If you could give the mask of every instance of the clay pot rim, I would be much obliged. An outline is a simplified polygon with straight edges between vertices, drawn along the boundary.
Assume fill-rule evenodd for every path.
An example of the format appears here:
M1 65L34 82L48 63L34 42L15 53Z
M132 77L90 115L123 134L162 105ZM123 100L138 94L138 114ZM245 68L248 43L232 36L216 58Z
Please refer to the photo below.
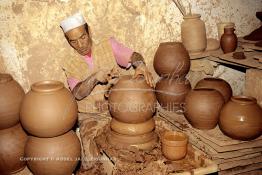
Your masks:
M203 87L196 87L198 88L194 88L193 91L204 91L208 92L211 91L215 91L220 92L216 90L217 89Z
M62 82L54 80L43 80L45 81L41 81L34 83L31 87L32 91L39 92L52 92L57 91L64 88L64 84ZM47 87L49 88L46 88Z
M238 96L233 96L231 97L231 101L236 102L243 105L249 104L253 104L258 102L257 101L256 98L250 96L240 95Z
M209 81L226 81L222 79L221 78L213 77L207 77L205 78L204 79L204 80Z
M228 25L235 26L235 23L234 22L226 21L225 22L221 22L217 23L217 25L221 25L224 24Z
M4 83L8 82L13 80L13 79L12 75L5 73L1 73L0 76L0 82L1 84Z
M170 45L170 46L177 45L181 45L182 43L183 42L175 41L173 42L171 41L167 42L163 42L159 44L159 46Z
M171 146L186 146L188 143L188 137L185 133L177 131L165 131L162 135L161 140L164 145ZM168 136L179 136L183 138L183 140L170 140L165 138Z
M201 15L199 14L193 14L189 15L186 15L182 18L185 19L190 19L201 18Z

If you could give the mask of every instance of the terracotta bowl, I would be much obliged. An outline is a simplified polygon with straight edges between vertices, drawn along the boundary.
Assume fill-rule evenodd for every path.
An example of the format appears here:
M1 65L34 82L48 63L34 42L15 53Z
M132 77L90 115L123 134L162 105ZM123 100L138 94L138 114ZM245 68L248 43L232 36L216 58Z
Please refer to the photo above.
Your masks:
M139 135L151 132L155 127L155 120L152 118L146 121L141 123L133 124L121 122L114 118L113 117L111 121L111 125L110 125L112 130L118 133L128 135Z
M220 117L219 120L219 126L222 131L228 136L235 139L242 140L250 140L254 139L258 137L262 134L262 109L257 103L256 99L252 97L244 96L233 96L229 102L225 104L221 111Z
M178 160L182 159L186 156L187 152L188 136L185 134L181 132L173 131L167 131L165 132L164 132L161 138L162 146L162 152L167 159L172 160Z

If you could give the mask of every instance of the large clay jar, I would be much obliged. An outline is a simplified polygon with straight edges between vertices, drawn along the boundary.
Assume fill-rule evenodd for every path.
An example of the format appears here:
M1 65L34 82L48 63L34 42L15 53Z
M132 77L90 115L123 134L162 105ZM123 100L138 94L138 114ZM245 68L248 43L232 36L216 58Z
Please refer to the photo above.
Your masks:
M143 77L133 79L131 75L121 76L118 82L114 85L110 91L109 97L108 102L109 100L109 110L112 116L119 121L127 123L141 123L146 121L150 119L153 115L155 111L156 103L156 99L155 94L152 88L148 85Z
M22 170L26 165L26 161L23 160L24 154L24 150L27 139L27 135L26 134L23 130L20 124L18 124L14 126L7 129L0 130L0 174L12 174Z
M31 90L26 94L22 102L21 110L20 115L20 119L23 126L30 134L40 137L52 137L60 135L65 133L71 129L75 123L77 119L77 104L73 96L70 91L66 89L62 83L58 81L42 81L36 83L31 86Z
M195 88L209 88L214 89L218 91L223 95L225 102L226 102L231 99L232 93L232 89L229 83L222 79L218 78L205 78L201 80L197 83Z
M172 78L184 76L189 72L190 66L190 58L188 53L183 44L179 42L167 42L163 43L160 43L160 44L155 54L154 59L153 65L156 72L159 76L164 77L168 77Z
M219 122L220 129L228 136L235 139L242 140L249 140L254 139L258 137L262 134L262 109L257 103L256 99L252 97L244 96L235 96L230 98L232 99L227 103L224 106L221 111Z
M189 81L185 78L179 78L173 79L165 78L161 78L160 81L157 82L155 90L156 90L156 95L157 99L161 106L163 108L170 111L176 111L180 109L181 109L181 105L184 103L185 97L190 90L191 90L191 86Z
M184 114L186 118L193 127L199 129L205 130L206 129L213 129L217 125L220 113L221 110L224 103L224 99L222 95L216 90L214 89L209 89L202 88L198 89L195 89L190 91L186 97L185 100L185 105Z
M25 150L25 157L27 161L27 165L34 175L71 175L75 169L77 165L80 158L81 148L79 140L77 136L73 131L69 131L69 132L63 135L57 137L49 138L41 138L30 136L26 145Z
M224 29L224 33L221 37L220 44L222 49L224 53L229 53L235 51L237 47L237 42L238 40L236 34L234 32L235 29L233 27L227 26Z
M19 113L22 99L23 99L25 93L24 92L22 88L18 83L18 82L14 80L10 74L0 74L0 129L5 129L11 127L15 125L19 122Z
M207 46L207 41L206 34L205 23L200 19L201 15L199 14L194 14L190 15L186 15L184 16L184 20L181 25L181 40L185 47L191 55L194 55L202 53L206 48Z

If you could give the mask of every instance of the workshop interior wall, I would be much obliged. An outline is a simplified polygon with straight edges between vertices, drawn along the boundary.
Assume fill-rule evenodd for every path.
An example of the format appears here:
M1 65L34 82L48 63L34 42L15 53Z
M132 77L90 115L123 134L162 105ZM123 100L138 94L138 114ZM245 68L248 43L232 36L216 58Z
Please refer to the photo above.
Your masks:
M180 25L182 21L182 16L172 0L0 0L0 7L0 72L4 72L11 73L15 79L19 81L24 88L28 90L31 84L39 80L54 79L65 82L65 77L61 68L61 64L67 55L71 55L72 50L64 38L63 33L59 26L61 20L79 10L83 13L92 31L92 35L94 42L98 42L102 39L112 36L126 45L141 53L145 58L148 64L153 60L154 53L160 42L169 41L180 41ZM255 12L262 10L262 0L189 0L183 2L187 7L187 2L192 3L192 12L202 14L201 19L205 21L208 37L217 37L217 30L216 23L223 21L231 21L236 23L236 32L238 36L243 36L259 26L260 22L255 16Z

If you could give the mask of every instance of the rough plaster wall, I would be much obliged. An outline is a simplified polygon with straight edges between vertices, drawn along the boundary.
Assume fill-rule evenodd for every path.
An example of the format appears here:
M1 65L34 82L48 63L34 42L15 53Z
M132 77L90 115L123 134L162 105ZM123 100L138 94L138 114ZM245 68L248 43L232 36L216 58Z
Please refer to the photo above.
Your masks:
M121 42L143 54L148 62L152 61L156 48L160 42L180 40L180 24L183 18L175 5L171 0L0 0L0 68L0 72L10 72L21 84L27 90L31 84L37 81L47 79L55 79L65 81L60 65L63 60L72 50L67 43L59 26L60 21L65 17L75 12L79 9L83 12L91 28L94 41L96 42L105 37L114 36ZM216 23L223 21L231 21L235 22L238 36L245 35L260 25L255 16L255 11L262 11L262 0L191 0L182 2L186 5L188 1L192 3L192 12L202 13L202 18L206 23L207 33L208 37L217 37L217 32Z

